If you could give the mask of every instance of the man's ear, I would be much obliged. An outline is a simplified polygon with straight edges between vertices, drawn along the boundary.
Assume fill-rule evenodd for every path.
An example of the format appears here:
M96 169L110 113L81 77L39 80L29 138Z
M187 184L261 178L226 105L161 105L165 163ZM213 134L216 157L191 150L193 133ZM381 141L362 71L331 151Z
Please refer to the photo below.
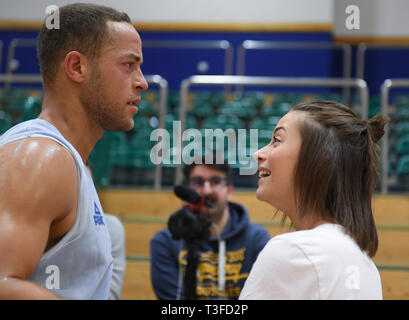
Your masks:
M76 51L71 51L65 56L64 67L65 73L68 78L77 83L82 83L87 77L90 70L88 59L82 54Z

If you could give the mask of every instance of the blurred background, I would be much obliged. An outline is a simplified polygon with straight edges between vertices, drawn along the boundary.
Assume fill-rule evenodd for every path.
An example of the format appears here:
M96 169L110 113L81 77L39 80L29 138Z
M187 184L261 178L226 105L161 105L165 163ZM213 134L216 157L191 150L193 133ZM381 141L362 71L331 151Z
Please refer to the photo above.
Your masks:
M124 288L124 299L154 298L149 281L149 238L159 229L165 226L169 214L181 204L171 191L178 178L178 164L171 160L180 150L174 145L172 132L174 121L181 120L184 129L194 128L203 133L205 129L246 129L246 146L236 149L236 163L232 163L235 173L235 199L249 207L252 220L267 226L273 235L287 230L272 218L272 209L255 200L254 193L257 183L257 175L241 175L239 169L250 165L238 162L238 154L248 155L269 142L275 125L294 103L319 99L338 101L348 105L363 119L380 112L392 117L386 135L380 142L380 172L374 202L374 212L380 238L380 249L375 259L383 280L385 298L409 299L409 21L407 17L409 2L405 0L259 0L247 1L225 0L151 0L147 1L107 0L89 2L106 5L128 13L142 38L144 59L142 69L151 87L143 95L135 121L135 128L128 132L106 132L90 155L95 182L105 211L119 216L125 224L128 262ZM36 37L49 5L61 6L75 1L19 0L2 0L0 4L0 135L16 123L37 117L40 112L43 94L36 51ZM151 149L158 142L150 134L157 128L166 128L170 134L169 163L156 165L151 160ZM257 146L250 145L250 129L258 129ZM224 144L213 146L227 158L227 136Z

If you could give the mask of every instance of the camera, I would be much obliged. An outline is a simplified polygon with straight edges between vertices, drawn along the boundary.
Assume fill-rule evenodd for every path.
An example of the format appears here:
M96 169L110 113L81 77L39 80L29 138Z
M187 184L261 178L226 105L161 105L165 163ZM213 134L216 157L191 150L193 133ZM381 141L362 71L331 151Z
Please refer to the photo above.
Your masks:
M200 214L200 210L205 206L209 208L214 208L216 204L217 199L211 195L207 196L201 196L193 189L187 186L181 185L174 187L174 192L177 197L191 204L184 207L172 214L168 221L168 228L172 235L173 239L177 240L184 239L188 250L187 257L187 263L184 278L184 283L185 299L196 299L196 276L198 261L199 260L198 251L201 242L207 240L210 236L210 229L211 223Z
M210 236L210 229L211 223L200 214L200 209L204 206L212 208L216 205L216 199L212 196L201 196L193 189L187 186L181 185L175 186L174 191L175 195L186 202L190 203L190 205L182 207L181 209L172 214L168 221L168 228L172 235L173 239L178 240L183 239L188 242L198 242L207 240Z
M210 231L209 228L211 223L196 211L192 211L186 206L176 212L169 218L168 223L168 228L172 235L175 240L183 239L186 241L204 241L208 239L210 235Z

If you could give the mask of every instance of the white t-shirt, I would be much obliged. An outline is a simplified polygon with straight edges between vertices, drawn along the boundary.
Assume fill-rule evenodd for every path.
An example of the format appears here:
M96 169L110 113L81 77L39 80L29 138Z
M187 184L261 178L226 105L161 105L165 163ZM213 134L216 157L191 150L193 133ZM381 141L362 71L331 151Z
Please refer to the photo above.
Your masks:
M382 299L382 290L379 272L370 257L362 251L353 239L345 233L342 226L335 224L322 224L313 229L286 233L277 236L271 239L260 253L241 292L239 299L246 300L254 299L258 300L277 299Z

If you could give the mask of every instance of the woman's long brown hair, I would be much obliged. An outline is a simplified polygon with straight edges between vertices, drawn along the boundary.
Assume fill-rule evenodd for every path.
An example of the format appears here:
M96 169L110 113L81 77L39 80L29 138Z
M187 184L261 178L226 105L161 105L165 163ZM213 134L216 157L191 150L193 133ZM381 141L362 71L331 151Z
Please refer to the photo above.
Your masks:
M362 121L347 107L337 103L325 101L317 101L309 103L302 103L293 107L292 111L306 112L307 116L298 125L302 139L302 143L296 168L294 181L295 185L297 206L297 213L301 216L307 212L317 215L320 219L342 225L345 229L355 240L361 249L373 257L377 251L378 243L377 233L371 207L371 202L376 182L378 157L377 152L377 142L382 136L388 119L379 115L368 121Z

